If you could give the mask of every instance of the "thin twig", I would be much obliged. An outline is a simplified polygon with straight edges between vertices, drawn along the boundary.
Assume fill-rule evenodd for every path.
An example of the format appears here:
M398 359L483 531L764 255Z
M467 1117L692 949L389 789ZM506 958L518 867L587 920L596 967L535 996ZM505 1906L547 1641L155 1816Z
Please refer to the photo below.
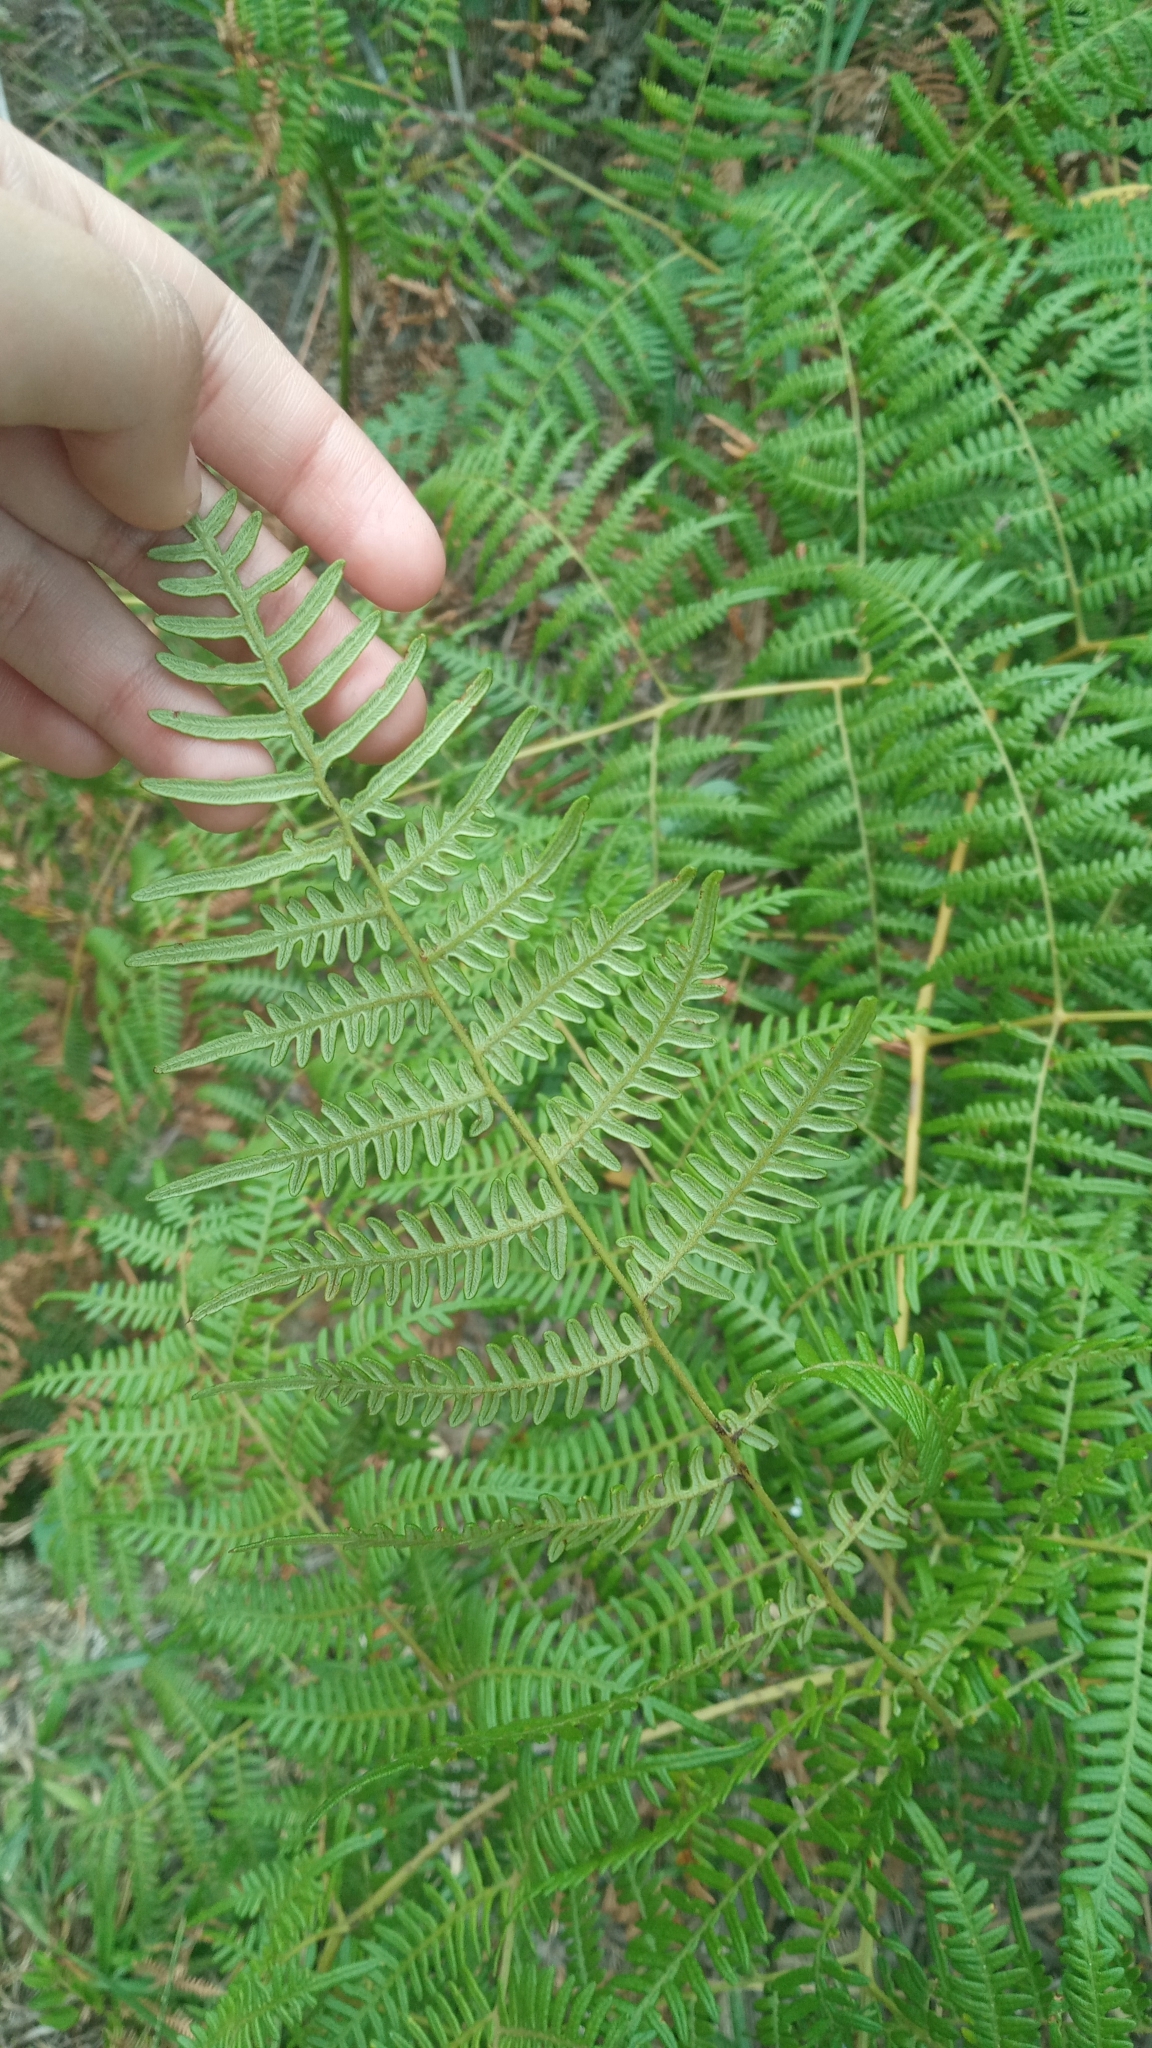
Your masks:
M969 1039L1018 1030L1045 1029L1052 1025L1081 1024L1114 1024L1134 1022L1152 1022L1152 1009L1111 1009L1069 1011L1062 1008L1019 1018L1004 1018L988 1024L957 1027L951 1030L928 1033L931 1046L961 1042Z
M833 691L837 728L857 822L867 889L872 930L876 989L877 996L881 994L882 968L877 888L866 819L842 703L842 686L836 686Z
M917 1197L919 1175L920 1147L928 1050L930 1039L926 1026L918 1024L909 1033L910 1072L909 1101L904 1153L902 1207L908 1209ZM945 950L954 909L946 890L940 901L925 970L929 976ZM897 1317L896 1338L901 1351L909 1340L910 1306L906 1290L906 1253L899 1253L896 1264ZM949 862L948 875L953 878L963 870L970 842L965 838L956 843ZM930 1013L935 994L935 983L927 978L918 991L916 1006L917 1013ZM979 787L966 794L963 807L965 816L971 816L979 799Z
M856 675L820 678L739 686L667 699L658 705L649 706L602 724L557 735L532 743L521 749L516 758L517 763L540 755L578 746L649 721L686 714L709 704L818 692L837 691L870 683L883 686L890 678L867 671Z
M319 1968L329 1967L345 1934L386 1906L420 1870L505 1804L516 1788L511 1780L480 1800L466 1812L442 1828L350 1913L343 1917L342 1924L327 1937L334 1945L327 1963L322 1955ZM694 1710L690 1720L705 1724L729 1718L754 1707L773 1704L803 1691L806 1686L822 1687L833 1683L841 1674L846 1680L864 1675L876 1661L867 1657L844 1665L827 1666ZM683 1720L667 1720L640 1731L639 1746L648 1748L670 1736L685 1733ZM292 1953L300 1953L318 1937L309 1935Z
M466 1834L476 1825L506 1803L515 1789L515 1781L510 1781L478 1802L475 1806L442 1829L347 1916L346 1927L350 1930L377 1912L395 1896L419 1870Z
M652 732L649 745L648 818L651 850L652 886L657 887L660 877L659 812L659 751L662 720L655 718L652 722Z
M840 1674L849 1679L861 1676L875 1664L875 1658L865 1658L847 1664L819 1667L805 1674L772 1683L731 1699L718 1701L693 1711L692 1720L708 1723L729 1717L756 1706L773 1704L802 1692L808 1684L820 1687L831 1685ZM641 1731L640 1744L646 1747L671 1735L684 1732L684 1722L668 1720Z
M337 252L329 249L320 286L317 292L297 355L297 360L302 366L306 366L326 300L331 286L337 263Z

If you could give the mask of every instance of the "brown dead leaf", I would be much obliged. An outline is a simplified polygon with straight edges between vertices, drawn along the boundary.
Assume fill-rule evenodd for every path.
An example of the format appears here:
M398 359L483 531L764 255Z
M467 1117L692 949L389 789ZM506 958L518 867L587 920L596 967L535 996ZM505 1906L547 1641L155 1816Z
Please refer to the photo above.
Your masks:
M755 452L759 443L743 429L735 425L720 415L709 413L704 415L705 420L723 434L723 451L725 455L734 460L742 459Z
M60 1277L74 1282L95 1270L95 1259L90 1243L82 1231L64 1232L50 1244L27 1245L0 1263L0 1393L17 1381L25 1365L21 1346L36 1334L29 1314L38 1298Z
M714 189L727 196L735 196L741 192L744 186L744 161L739 157L719 160L713 164L711 179Z
M976 5L947 15L942 25L950 32L960 32L973 41L991 40L1000 33L999 26L984 6Z
M85 1090L82 1114L84 1120L91 1123L100 1123L120 1108L120 1098L115 1088L101 1084Z
M280 94L275 80L265 78L260 81L261 107L252 117L252 125L256 138L262 147L256 173L257 180L262 180L271 175L275 168L281 145Z
M29 916L60 920L70 920L71 913L57 905L56 898L62 886L62 877L59 869L50 857L46 856L40 863L29 868L24 878L24 892L22 897L17 899L17 907Z
M278 180L277 210L283 240L286 247L290 249L294 246L298 217L307 192L308 174L304 168L298 168Z
M637 1900L623 1902L619 1900L614 1883L610 1882L605 1891L602 1901L602 1912L618 1925L627 1929L634 1929L642 1916L642 1903Z
M210 919L215 921L236 913L246 908L251 901L252 891L246 888L239 888L223 892L208 901L207 912Z

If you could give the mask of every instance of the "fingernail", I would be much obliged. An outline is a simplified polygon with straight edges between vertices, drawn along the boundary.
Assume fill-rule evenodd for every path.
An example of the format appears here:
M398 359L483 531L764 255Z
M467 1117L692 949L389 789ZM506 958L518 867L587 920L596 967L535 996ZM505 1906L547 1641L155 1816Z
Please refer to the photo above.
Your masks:
M186 507L181 523L183 524L200 513L202 500L203 475L195 452L190 446L186 460L184 481L185 485L185 503Z

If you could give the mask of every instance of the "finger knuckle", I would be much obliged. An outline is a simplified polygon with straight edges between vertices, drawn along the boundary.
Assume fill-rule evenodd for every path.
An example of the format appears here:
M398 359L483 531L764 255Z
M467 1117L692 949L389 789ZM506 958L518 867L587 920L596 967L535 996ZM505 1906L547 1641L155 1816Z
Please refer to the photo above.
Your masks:
M171 386L199 385L203 361L202 337L191 310L179 290L167 280L150 276L144 281L153 325L157 360L163 363L164 376Z
M12 520L0 518L0 649L17 645L44 594L43 571L26 539Z

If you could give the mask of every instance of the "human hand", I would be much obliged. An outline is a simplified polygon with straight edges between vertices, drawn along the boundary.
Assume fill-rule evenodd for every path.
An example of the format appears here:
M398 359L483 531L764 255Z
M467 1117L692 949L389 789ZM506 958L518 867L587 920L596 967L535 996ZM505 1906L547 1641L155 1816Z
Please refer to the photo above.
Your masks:
M155 660L157 640L95 573L98 568L150 605L167 606L147 549L221 494L196 457L218 469L327 560L345 557L349 582L375 604L403 611L426 603L442 581L445 557L434 526L387 462L254 314L179 244L69 167L0 121L0 749L68 776L98 776L123 755L147 775L238 779L272 769L259 744L192 739L152 722L150 709L224 712L207 690L169 675ZM321 733L341 722L383 681L398 657L377 638L308 717ZM426 707L416 683L356 754L373 762L392 758L420 732ZM304 677L357 623L347 608L334 603L284 661L291 681ZM209 829L235 832L260 818L259 808L183 805L188 816ZM305 570L261 606L270 625L295 608L314 579ZM244 572L252 580L285 557L279 542L264 532ZM243 659L247 649L216 643L228 659Z

